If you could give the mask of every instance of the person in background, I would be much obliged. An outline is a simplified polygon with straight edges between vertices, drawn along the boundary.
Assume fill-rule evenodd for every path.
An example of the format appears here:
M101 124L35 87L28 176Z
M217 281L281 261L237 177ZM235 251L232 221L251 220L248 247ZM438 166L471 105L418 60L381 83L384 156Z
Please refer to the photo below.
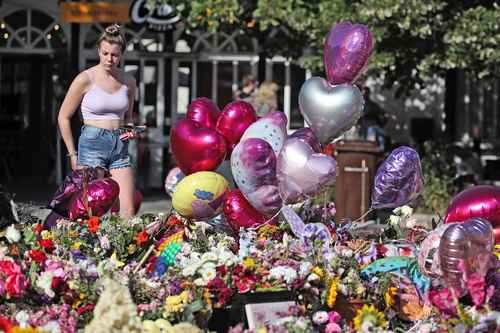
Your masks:
M253 99L251 104L253 105L258 117L262 117L269 113L277 110L278 104L278 98L277 96L278 86L276 83L268 81L263 81L260 85Z
M236 91L234 94L234 99L237 100L243 100L247 101L253 97L256 91L257 85L257 81L253 75L249 74L243 77L241 89Z
M359 121L360 131L359 135L362 138L369 141L376 141L381 149L385 151L385 134L384 127L388 120L384 110L376 103L371 99L371 91L369 87L364 87L363 90L364 102L365 100L364 110L363 114Z
M64 142L68 151L72 170L88 167L103 167L109 170L112 178L119 184L120 215L124 218L129 218L134 215L134 176L128 151L128 140L137 138L138 134L134 129L126 130L121 128L124 124L133 125L133 109L136 86L135 79L118 67L126 47L126 41L118 25L111 25L106 28L97 41L97 49L100 63L79 73L70 85L60 109L58 117L59 128ZM73 138L70 121L80 105L83 118L83 123L77 151Z

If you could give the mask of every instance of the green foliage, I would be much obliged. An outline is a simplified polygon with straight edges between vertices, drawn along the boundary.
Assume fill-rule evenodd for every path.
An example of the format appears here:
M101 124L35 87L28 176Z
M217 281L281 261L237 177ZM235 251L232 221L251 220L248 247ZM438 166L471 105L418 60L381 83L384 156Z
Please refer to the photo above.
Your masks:
M448 69L466 69L482 80L499 76L500 51L497 46L500 41L500 6L497 1L485 0L456 1L448 0L307 0L197 0L188 2L181 0L158 0L176 7L184 18L188 29L198 29L210 31L239 30L258 39L263 52L301 58L301 63L315 73L323 70L322 55L324 38L332 25L342 21L350 21L368 25L375 39L375 49L369 65L368 75L383 76L386 88L392 87L397 83L397 94L407 94L417 85L424 86L427 78L437 74L442 76ZM157 0L148 0L153 5Z

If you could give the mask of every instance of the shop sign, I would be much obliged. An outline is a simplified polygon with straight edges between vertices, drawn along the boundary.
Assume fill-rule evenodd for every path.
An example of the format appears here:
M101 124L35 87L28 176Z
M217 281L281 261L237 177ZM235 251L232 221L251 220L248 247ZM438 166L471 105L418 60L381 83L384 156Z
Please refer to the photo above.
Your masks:
M117 3L101 2L94 2L90 3L84 2L60 2L59 9L60 18L62 22L81 23L106 22L111 23L113 22L120 23L130 22L129 9L130 3L126 2Z
M177 22L180 21L180 17L173 7L158 0L153 8L149 8L146 6L147 0L133 0L130 9L130 17L132 22L141 25L146 25L150 30L159 31L164 31L174 29Z

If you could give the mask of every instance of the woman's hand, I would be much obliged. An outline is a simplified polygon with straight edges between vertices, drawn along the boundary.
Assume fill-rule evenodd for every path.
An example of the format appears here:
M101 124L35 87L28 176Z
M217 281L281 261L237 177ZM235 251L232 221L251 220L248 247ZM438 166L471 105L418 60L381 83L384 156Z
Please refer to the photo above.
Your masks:
M75 155L71 155L73 156L70 156L71 169L74 171L78 169L79 169L77 165L77 156Z

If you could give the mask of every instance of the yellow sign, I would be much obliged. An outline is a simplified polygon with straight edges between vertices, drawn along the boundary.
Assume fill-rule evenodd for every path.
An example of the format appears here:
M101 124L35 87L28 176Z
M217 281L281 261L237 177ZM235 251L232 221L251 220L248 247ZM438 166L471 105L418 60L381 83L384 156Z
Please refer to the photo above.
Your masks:
M92 23L96 22L121 23L130 21L129 10L130 6L130 2L120 3L96 2L91 3L77 2L61 2L59 6L61 21L73 23Z

